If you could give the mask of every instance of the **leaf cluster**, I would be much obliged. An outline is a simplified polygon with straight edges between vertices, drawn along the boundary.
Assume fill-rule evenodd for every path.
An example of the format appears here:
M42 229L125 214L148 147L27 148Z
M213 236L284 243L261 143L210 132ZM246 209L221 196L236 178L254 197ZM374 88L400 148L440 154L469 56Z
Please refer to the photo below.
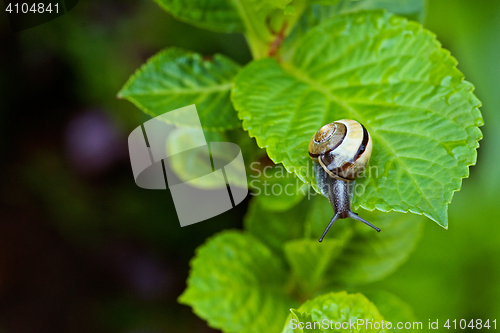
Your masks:
M480 103L473 93L473 87L456 67L457 62L421 24L425 15L425 0L262 0L218 0L210 1L154 0L164 9L179 19L199 27L226 33L244 33L255 59L243 67L220 53L209 57L172 47L154 56L133 75L118 94L153 117L190 104L196 104L206 135L220 141L233 141L241 146L246 163L269 160L290 172L292 177L262 177L262 164L250 178L249 186L261 191L265 180L281 186L290 185L297 195L259 195L252 199L245 221L245 231L227 231L214 236L199 248L192 262L188 286L179 301L192 307L196 314L224 332L292 332L288 324L293 319L305 321L326 318L337 322L352 318L399 320L413 320L411 309L395 296L385 292L363 289L366 284L383 278L392 272L409 256L422 230L422 214L447 229L448 223L447 206L475 162L482 120L479 110ZM368 130L373 140L373 152L370 164L376 170L357 181L365 190L354 201L354 209L364 209L363 217L384 229L379 235L359 223L339 220L322 245L316 241L333 214L329 201L309 189L316 188L306 147L311 137L323 124L342 118L359 120ZM197 165L195 157L188 163L171 166L182 178L190 179L189 174ZM189 138L189 121L178 118L178 138ZM360 294L348 294L342 290L363 291L371 300ZM296 332L324 332L320 329ZM209 189L211 184L198 184Z

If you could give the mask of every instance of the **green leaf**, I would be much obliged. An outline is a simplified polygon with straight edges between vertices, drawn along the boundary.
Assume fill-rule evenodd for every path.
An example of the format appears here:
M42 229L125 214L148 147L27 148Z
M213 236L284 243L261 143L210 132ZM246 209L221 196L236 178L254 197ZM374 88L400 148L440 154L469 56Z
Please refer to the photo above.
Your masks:
M411 307L396 296L388 292L379 290L374 291L370 290L368 291L363 291L363 294L371 300L375 305L384 318L392 323L392 327L390 331L394 333L399 332L417 332L417 329L397 329L397 323L400 322L404 323L409 322L417 322L417 319Z
M244 23L241 18L238 9L238 3L244 0L212 0L208 1L202 0L192 0L188 1L178 0L154 0L164 9L178 19L198 27L220 32L245 32Z
M318 240L308 239L302 239L290 241L285 244L284 249L287 259L291 266L292 270L299 280L305 292L312 293L318 288L325 279L328 269L331 268L331 264L340 254L349 238L347 234L345 238L331 240L322 244Z
M175 48L170 48L159 53L150 59L131 77L119 93L117 97L129 100L146 113L154 117L187 105L196 104L203 128L207 130L222 130L240 127L240 122L229 98L233 78L241 67L231 60L224 56L216 54L212 59L206 60L199 54ZM188 120L179 119L178 126L192 127Z
M336 222L321 245L318 240L333 215L333 209L326 198L317 195L305 199L292 209L282 212L274 212L263 209L261 201L267 198L256 197L252 200L245 220L245 228L265 243L278 254L286 257L295 274L301 279L303 289L307 291L335 286L358 285L376 281L390 274L406 260L414 248L420 236L423 226L421 217L415 215L395 213L386 214L378 212L358 211L359 215L382 229L380 233L375 232L364 224L350 219L344 219ZM319 270L307 276L307 271L315 266ZM333 251L327 256L327 251Z
M305 313L299 312L295 309L291 309L291 320L297 323L298 328L294 328L292 332L297 333L322 333L323 331L318 323L317 327L313 322L312 315L309 313ZM299 326L298 322L299 323L304 323L304 326Z
M281 51L285 57L293 51L300 40L309 30L323 22L333 17L343 14L351 13L366 10L385 9L395 14L420 22L424 21L426 2L425 0L361 0L357 1L349 0L342 0L340 1L332 1L337 5L327 6L314 5L308 7L303 13L281 46Z
M364 195L356 197L354 206L370 210L410 212L425 215L444 227L448 225L447 207L453 195L461 186L461 179L469 175L468 166L476 163L476 149L482 136L478 128L483 122L478 108L480 103L473 93L473 86L464 80L461 72L456 69L456 60L443 50L434 36L417 23L384 12L374 11L339 16L326 21L312 29L302 38L288 60L279 63L274 59L264 59L252 62L238 74L232 93L232 99L245 128L275 163L282 163L288 170L293 171L305 182L315 183L311 161L308 155L308 143L313 134L324 124L342 118L358 120L369 130L373 141L370 176L357 180L365 189Z
M318 331L318 324L315 331L302 331L305 332L363 332L375 333L380 332L380 329L366 329L365 325L355 326L345 329L335 329L335 322L340 326L344 323L350 324L355 323L360 319L367 321L371 320L381 323L384 319L375 306L366 297L361 294L348 294L344 292L326 294L305 302L296 310L291 310L292 314L288 317L282 332L287 333L301 332L293 329L292 325L297 324L297 321L302 321L305 325L309 319L312 323L317 322L320 324L328 323L327 327L321 327ZM329 327L332 323L329 321L333 321L333 329ZM292 321L294 314L296 321Z
M266 57L272 53L273 45L283 31L288 26L293 26L299 17L298 15L289 15L297 11L302 12L303 8L303 0L291 2L291 0L235 0L238 4L240 15L244 23L247 40L253 55L254 59Z
M208 321L210 326L226 332L276 332L280 330L283 321L287 315L287 310L296 303L287 296L286 289L287 275L281 261L263 244L252 236L235 231L226 231L215 236L209 240L197 250L196 256L191 263L191 270L186 291L180 296L179 302L192 306L195 313L200 317Z
M267 200L267 197L256 196L251 201L247 213L244 220L245 229L257 237L276 253L284 257L283 250L283 246L286 241L293 239L297 239L302 237L304 233L304 222L308 215L309 203L307 200L303 200L296 206L292 209L283 211L274 211L266 210L262 207L266 205L262 203Z
M267 154L266 153L265 150L258 147L254 139L249 137L245 131L244 131L241 126L235 129L229 130L224 132L224 141L228 142L232 142L238 145L241 149L244 161L248 169L252 163L257 161ZM211 134L207 132L204 135Z
M292 206L287 210L278 210L268 204L269 197L262 195L258 195L251 200L247 214L244 220L244 225L247 230L257 237L278 254L284 258L284 246L286 242L305 238L314 239L316 243L333 215L333 209L325 198L308 188L304 190L305 192L301 201ZM335 232L328 233L325 238L331 240L342 240L351 233L351 225L342 220L336 223ZM284 195L279 200L284 203L289 196ZM296 200L292 195L290 201Z
M220 32L236 32L245 33L253 55L257 59L268 55L270 46L279 34L283 27L292 27L300 16L291 14L295 12L301 13L304 8L304 0L261 0L212 0L208 1L198 0L185 1L179 0L155 0L159 5L178 19L198 27ZM285 11L289 17L285 19Z
M335 273L330 276L330 283L337 285L359 285L382 279L396 270L401 264L405 262L420 238L423 226L422 218L414 215L397 213L384 214L374 212L358 211L359 215L381 228L381 232L377 233L365 225L357 221L351 221L354 225L354 234L334 263L332 269Z

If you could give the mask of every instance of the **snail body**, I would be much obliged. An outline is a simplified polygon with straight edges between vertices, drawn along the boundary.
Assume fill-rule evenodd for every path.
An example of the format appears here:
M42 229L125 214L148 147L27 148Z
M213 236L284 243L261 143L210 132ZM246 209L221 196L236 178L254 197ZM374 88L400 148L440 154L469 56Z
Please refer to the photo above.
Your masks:
M353 218L366 224L380 232L380 229L360 217L355 213L351 211L351 206L354 190L355 181L364 170L369 161L372 150L372 140L366 128L357 121L343 119L325 125L318 130L311 140L309 146L309 155L315 163L314 167L317 184L322 194L328 198L333 207L335 214L319 240L321 242L330 228L338 219Z

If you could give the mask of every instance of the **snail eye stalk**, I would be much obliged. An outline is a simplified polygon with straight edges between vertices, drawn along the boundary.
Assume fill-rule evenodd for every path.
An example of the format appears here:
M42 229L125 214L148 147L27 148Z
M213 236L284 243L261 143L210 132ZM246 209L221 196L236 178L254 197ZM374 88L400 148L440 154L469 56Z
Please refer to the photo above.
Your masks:
M382 230L369 222L360 217L355 213L351 211L348 213L348 217L360 221L376 230L378 233ZM322 242L327 233L331 227L339 218L339 214L337 212L333 217L318 242Z
M349 211L349 217L356 220L360 221L374 229L378 232L382 231L381 230L381 229L375 226L369 222L360 217L359 215L351 211L350 213Z
M333 224L339 219L339 215L337 214L335 214L326 228L324 232L319 240L320 243L321 241L322 243L323 239Z

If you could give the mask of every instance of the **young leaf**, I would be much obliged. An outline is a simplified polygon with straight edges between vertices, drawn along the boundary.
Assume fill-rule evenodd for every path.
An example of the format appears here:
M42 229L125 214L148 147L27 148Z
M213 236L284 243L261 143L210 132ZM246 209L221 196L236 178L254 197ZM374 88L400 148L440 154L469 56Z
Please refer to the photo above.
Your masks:
M245 28L238 9L238 5L239 1L225 0L212 0L208 1L202 0L192 0L188 1L180 0L154 0L164 9L178 19L198 27L219 32L244 32Z
M264 59L252 62L238 74L232 93L232 99L245 128L252 137L256 137L258 145L266 148L269 156L276 163L282 163L287 169L295 172L304 182L315 183L308 154L308 143L313 134L324 124L339 119L354 119L362 123L370 133L373 141L373 151L370 165L377 169L376 175L357 180L366 189L363 196L356 196L354 206L372 210L410 212L427 216L442 226L447 228L447 207L453 195L461 186L461 179L469 175L468 166L476 163L476 149L482 136L478 128L483 122L478 108L480 103L472 92L474 87L464 80L461 72L456 69L456 60L443 50L433 35L417 23L383 12L376 11L343 15L330 19L310 30L301 40L288 61L278 62L274 59Z
M170 48L161 52L150 59L131 77L117 96L129 100L146 113L154 117L187 105L196 104L203 128L209 130L222 130L234 128L240 126L240 122L229 98L233 78L241 67L227 57L216 54L211 60L205 60L201 55L176 48ZM178 126L190 127L188 120L181 120Z
M306 322L312 319L312 322L328 323L327 327L315 328L321 330L309 332L354 332L378 333L381 329L366 329L365 325L357 326L355 325L358 319L377 322L381 323L384 319L375 306L366 297L361 294L348 294L344 292L326 294L305 302L296 310L290 310L297 320L293 321L292 314L287 318L282 333L294 333L294 327L299 321ZM335 323L341 327L342 323L348 323L347 328L340 328L335 329ZM329 326L333 324L333 329Z
M186 291L180 296L179 302L192 306L195 313L200 317L208 321L209 325L225 332L243 332L248 333L275 332L280 330L282 321L286 318L288 309L296 303L286 295L286 286L287 276L281 261L263 244L252 236L234 231L226 231L215 236L209 240L197 250L196 256L191 263L191 270Z
M295 333L323 333L324 331L319 323L314 323L311 313L300 312L294 309L291 309L291 319L290 323L292 328L294 328L292 332ZM292 323L297 323L297 328L292 327ZM298 323L303 323L303 326L302 326Z
M312 273L307 279L303 279L305 289L313 289L320 286L333 286L358 285L378 280L390 274L406 260L418 241L423 225L419 216L395 213L387 214L377 212L359 211L361 216L381 228L381 232L377 233L362 223L349 219L338 220L320 245L318 240L333 215L333 210L326 197L318 196L303 199L296 207L284 212L271 212L263 209L259 197L253 198L245 220L245 227L253 234L264 242L278 254L283 255L283 251L295 274L301 278L313 266L317 266L319 277L314 277ZM321 246L332 247L331 251L337 251L341 248L340 254L332 253L326 256ZM314 251L311 247L313 242L319 245Z

